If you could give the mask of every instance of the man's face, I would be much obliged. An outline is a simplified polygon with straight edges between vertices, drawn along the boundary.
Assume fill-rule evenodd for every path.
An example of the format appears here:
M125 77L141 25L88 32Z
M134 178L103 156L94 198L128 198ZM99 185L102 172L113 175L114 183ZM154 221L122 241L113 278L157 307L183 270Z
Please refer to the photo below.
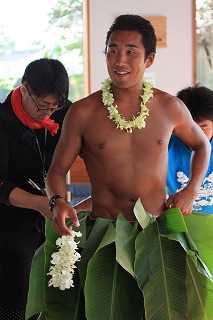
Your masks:
M126 31L118 30L112 32L109 38L106 55L106 60L107 64L108 72L115 86L122 88L128 88L138 84L141 85L143 80L143 76L145 69L152 65L154 58L154 53L149 55L149 57L145 60L145 49L142 43L141 34L136 31Z
M51 94L44 97L39 97L39 98L34 95L27 86L28 85L21 85L20 89L22 94L22 103L25 110L29 116L33 119L37 121L41 121L46 119L50 117L54 111L58 110L58 100L52 95Z
M213 122L210 120L204 120L196 123L201 127L201 128L209 140L211 140L211 139L213 135Z

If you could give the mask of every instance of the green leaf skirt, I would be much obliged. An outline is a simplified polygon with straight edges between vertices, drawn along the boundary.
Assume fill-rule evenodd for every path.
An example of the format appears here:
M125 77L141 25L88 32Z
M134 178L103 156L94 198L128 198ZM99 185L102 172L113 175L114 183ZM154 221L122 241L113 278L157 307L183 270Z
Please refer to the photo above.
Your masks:
M74 287L62 291L58 288L47 286L50 278L47 274L50 266L51 254L58 250L55 243L59 235L53 230L52 221L46 220L46 243L38 249L33 260L30 281L26 318L29 319L32 315L40 313L40 319L53 320L147 320L186 320L188 314L191 320L213 320L213 215L191 213L193 214L183 217L179 209L174 208L168 210L155 220L149 213L145 212L141 203L137 201L134 211L136 219L134 223L130 223L121 215L114 221L97 217L95 222L90 219L91 212L83 212L79 213L80 227L75 230L83 234L78 245L81 259L77 264L74 276Z

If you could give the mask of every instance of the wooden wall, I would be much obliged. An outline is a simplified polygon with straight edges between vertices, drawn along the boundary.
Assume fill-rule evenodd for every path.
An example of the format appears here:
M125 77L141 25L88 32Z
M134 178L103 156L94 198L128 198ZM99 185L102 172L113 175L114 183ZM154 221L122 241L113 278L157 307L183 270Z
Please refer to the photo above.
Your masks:
M70 171L70 183L78 183L89 182L89 179L88 174L87 174L85 165L81 157L78 156L73 165Z

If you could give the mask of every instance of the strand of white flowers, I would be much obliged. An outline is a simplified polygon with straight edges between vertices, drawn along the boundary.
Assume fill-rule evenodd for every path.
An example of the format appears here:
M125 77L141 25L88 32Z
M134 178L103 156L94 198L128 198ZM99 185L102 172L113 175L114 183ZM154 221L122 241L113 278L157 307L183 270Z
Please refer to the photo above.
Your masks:
M80 260L81 256L77 251L78 249L77 244L80 242L75 242L74 237L80 237L82 236L81 232L72 231L72 236L65 235L61 237L56 240L56 244L59 249L58 252L54 252L51 256L52 260L50 261L53 266L50 266L49 270L50 271L46 274L52 276L48 283L49 286L57 287L61 290L69 289L70 287L74 287L74 283L73 278L74 270L76 267L76 262Z
M150 101L150 100L153 96L153 94L152 83L149 82L144 79L143 84L143 88L144 92L143 95L140 95L142 101L140 105L141 109L137 116L133 116L133 118L129 120L127 120L119 113L117 109L118 107L117 105L113 106L114 100L114 98L112 93L111 92L111 86L112 82L111 78L106 78L102 83L102 88L101 86L102 94L102 101L107 107L109 114L109 119L111 119L116 125L116 129L118 128L121 130L125 130L130 133L132 133L132 129L136 128L140 129L145 127L146 123L145 120L146 118L149 114L149 110L145 104Z

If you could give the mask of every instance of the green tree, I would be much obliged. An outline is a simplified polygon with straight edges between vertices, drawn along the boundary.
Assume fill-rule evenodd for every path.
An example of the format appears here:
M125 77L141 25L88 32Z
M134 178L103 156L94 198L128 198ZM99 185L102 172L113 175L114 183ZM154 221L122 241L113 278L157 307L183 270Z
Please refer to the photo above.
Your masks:
M83 0L58 0L56 5L52 9L49 15L49 26L48 30L50 33L51 29L58 31L54 34L55 44L50 48L46 44L44 48L46 57L56 58L60 58L65 65L67 69L68 73L70 77L70 98L72 101L77 100L83 97L84 93L83 70ZM71 53L75 54L73 59ZM77 59L77 62L72 60ZM74 70L73 72L73 66L75 66ZM64 63L63 58L65 61Z
M0 57L2 58L13 51L15 47L15 42L10 39L5 33L2 26L1 28L0 26ZM18 80L17 78L11 78L13 77L6 79L4 79L0 78L0 89L1 87L0 94L0 101L3 101L8 93L13 89Z
M70 80L70 93L69 97L71 101L78 100L84 96L84 74L83 51L83 0L57 0L56 4L52 8L49 14L49 25L46 31L47 37L45 43L42 42L32 37L32 46L37 50L43 51L43 56L58 59L64 64L68 72ZM7 35L3 31L3 27L0 26L0 57L12 52L15 51L16 42L9 39ZM14 88L17 79L0 79L1 93L1 100L4 100L9 91ZM13 88L10 87L13 83Z
M2 57L9 53L13 51L15 47L15 42L9 39L9 38L5 33L2 27L0 27L0 56L2 56Z
M198 56L198 78L203 84L213 88L213 64L212 60L213 52L213 22L212 24L213 18L213 0L202 0L201 2L197 2L196 16L197 30L197 34ZM205 66L205 61L207 62L206 67ZM205 81L205 75L207 79Z

